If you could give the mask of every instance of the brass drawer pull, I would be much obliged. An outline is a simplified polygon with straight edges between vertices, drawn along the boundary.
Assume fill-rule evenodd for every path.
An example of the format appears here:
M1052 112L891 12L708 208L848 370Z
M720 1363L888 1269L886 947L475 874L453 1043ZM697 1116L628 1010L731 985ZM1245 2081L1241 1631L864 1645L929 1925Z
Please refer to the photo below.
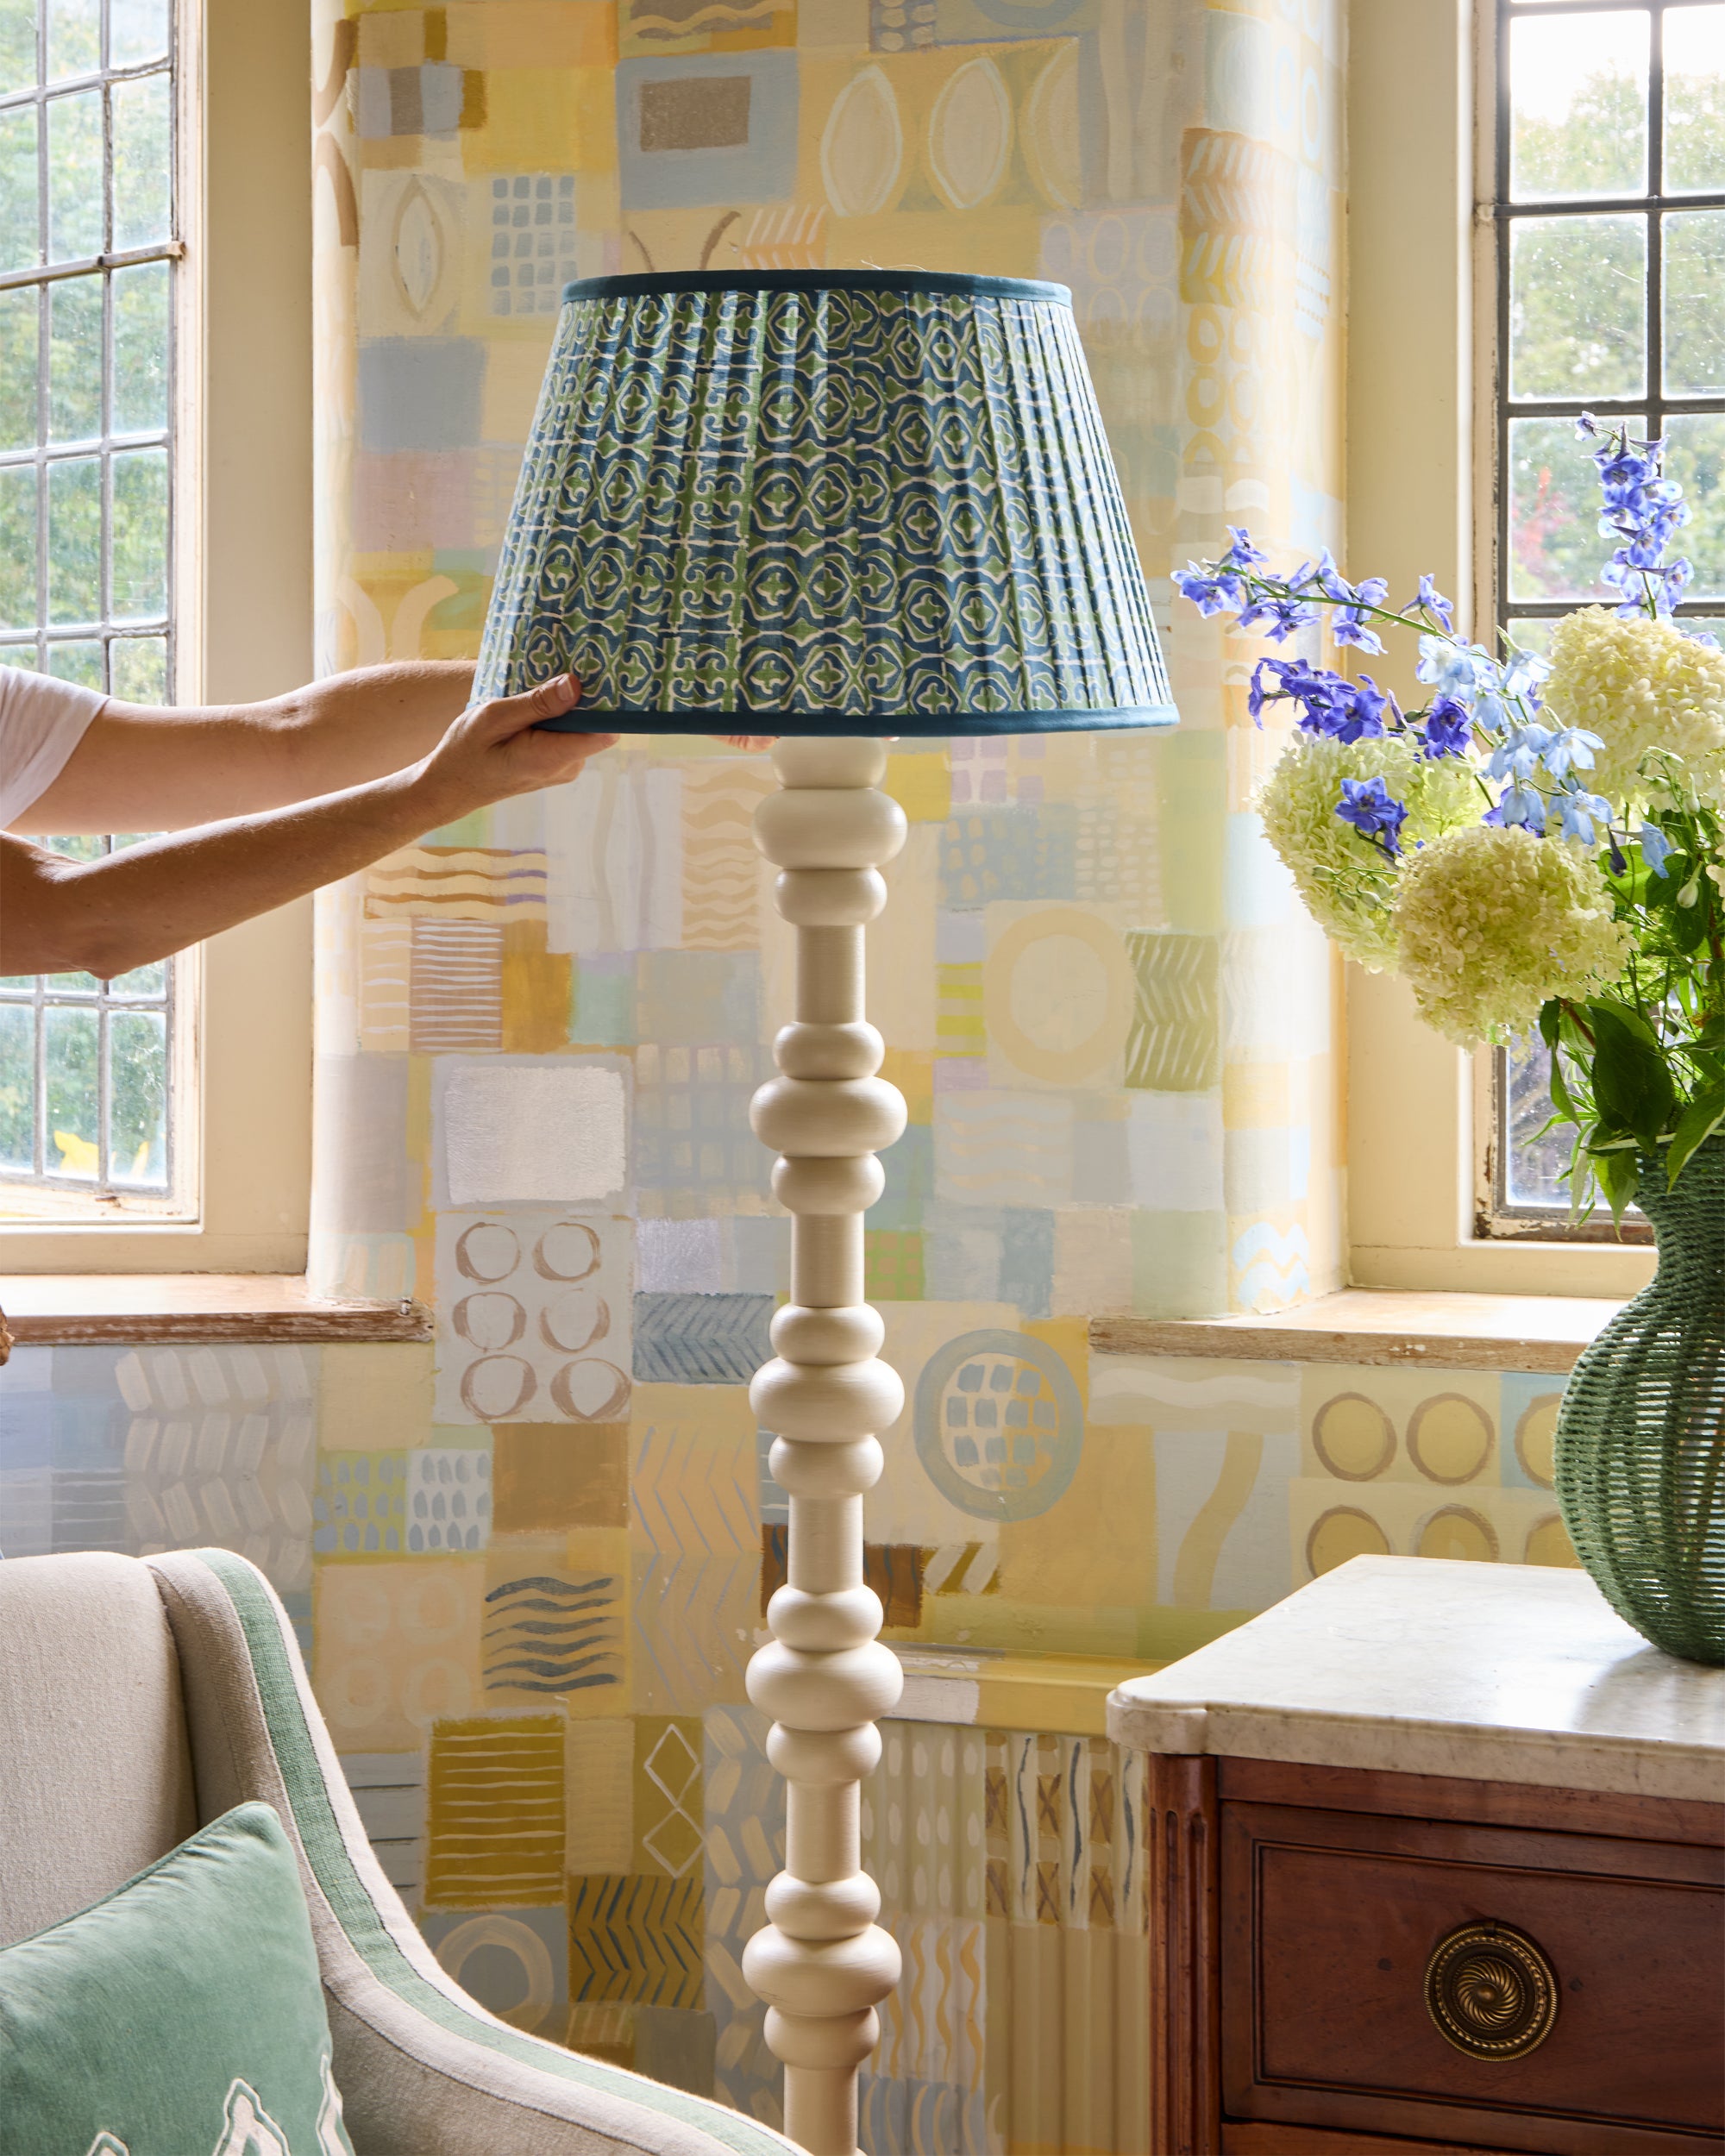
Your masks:
M1433 1950L1425 1973L1425 1998L1433 2020L1448 2043L1471 2058L1503 2061L1525 2056L1543 2042L1555 2023L1559 1997L1557 1977L1548 1959L1531 1938L1507 1925L1488 1921L1466 1923L1446 1935Z

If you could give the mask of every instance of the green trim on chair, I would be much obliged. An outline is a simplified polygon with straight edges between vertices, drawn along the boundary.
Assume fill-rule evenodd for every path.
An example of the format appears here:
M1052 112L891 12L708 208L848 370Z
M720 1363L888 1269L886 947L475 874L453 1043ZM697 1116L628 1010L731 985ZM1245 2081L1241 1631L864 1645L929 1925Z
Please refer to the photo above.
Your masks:
M278 1758L309 1863L346 1936L379 1981L440 2027L521 2064L699 2128L739 2156L784 2156L786 2142L775 2132L712 2100L700 2098L495 2026L464 2011L416 1970L389 1933L353 1865L332 1808L271 1597L245 1561L221 1550L183 1552L204 1564L220 1580L238 1615L261 1699L271 1744Z

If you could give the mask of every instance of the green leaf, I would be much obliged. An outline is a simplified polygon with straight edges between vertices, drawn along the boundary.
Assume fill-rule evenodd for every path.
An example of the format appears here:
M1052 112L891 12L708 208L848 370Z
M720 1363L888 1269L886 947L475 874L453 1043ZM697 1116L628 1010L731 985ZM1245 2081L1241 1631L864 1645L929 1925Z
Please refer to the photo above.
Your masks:
M1541 1038L1547 1048L1555 1052L1560 1037L1563 1006L1560 999L1552 998L1543 1003L1539 1014L1539 1025Z
M1648 1021L1632 1006L1615 998L1601 997L1587 1006L1590 1012L1615 1021L1647 1045L1658 1049L1658 1037Z
M1568 1123L1579 1122L1580 1115L1570 1093L1561 1066L1560 1057L1554 1047L1551 1056L1549 1089L1553 1107L1556 1112L1554 1120Z
M1674 1186L1684 1166L1700 1145L1725 1124L1725 1082L1698 1095L1685 1110L1678 1123L1667 1159L1667 1188Z
M1709 926L1709 911L1706 906L1699 904L1674 910L1669 924L1669 932L1673 944L1679 952L1688 955L1698 950L1706 941Z
M1602 1120L1634 1133L1646 1150L1653 1150L1675 1107L1677 1093L1650 1028L1635 1014L1615 1004L1601 1001L1590 1005L1596 1027L1592 1074L1594 1090Z
M1623 1215L1634 1200L1638 1176L1637 1161L1632 1150L1622 1150L1593 1156L1596 1176L1612 1213L1614 1223L1621 1228Z

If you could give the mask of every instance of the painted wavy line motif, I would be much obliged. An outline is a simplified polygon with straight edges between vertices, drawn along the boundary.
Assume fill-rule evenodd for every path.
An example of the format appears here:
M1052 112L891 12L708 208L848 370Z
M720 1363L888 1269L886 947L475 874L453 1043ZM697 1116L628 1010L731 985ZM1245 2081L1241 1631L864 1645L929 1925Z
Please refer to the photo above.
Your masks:
M1148 1363L1135 1362L1120 1369L1098 1362L1093 1369L1090 1386L1091 1412L1094 1420L1102 1407L1141 1399L1173 1407L1211 1408L1235 1405L1295 1410L1297 1404L1297 1381L1285 1377L1261 1378L1230 1376L1194 1380L1180 1379L1152 1368Z
M754 765L722 763L691 767L685 775L683 795L684 853L682 943L686 949L743 950L757 948L760 862L752 842L752 812L772 786L771 775Z
M373 868L367 878L365 911L370 919L415 915L478 919L544 919L549 874L543 852L481 849L440 849L417 848L398 855Z
M772 22L775 9L770 4L744 9L721 3L700 7L683 15L632 13L629 27L630 37L645 42L678 41L696 35L765 28Z
M486 1625L481 1645L486 1689L526 1692L551 1696L622 1683L623 1670L620 1582L612 1575L567 1581L553 1576L534 1576L502 1584L486 1595Z
M1064 1195L1070 1177L1070 1129L1019 1100L988 1101L973 1096L953 1103L937 1122L935 1135L938 1185L943 1195L971 1194L986 1203L1048 1203Z

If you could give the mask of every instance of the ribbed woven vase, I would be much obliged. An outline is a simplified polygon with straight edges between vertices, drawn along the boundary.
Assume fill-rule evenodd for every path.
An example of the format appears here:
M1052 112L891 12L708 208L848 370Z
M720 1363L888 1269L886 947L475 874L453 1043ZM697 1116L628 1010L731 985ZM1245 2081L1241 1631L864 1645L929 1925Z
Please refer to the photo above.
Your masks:
M1700 1147L1668 1192L1663 1161L1645 1162L1636 1200L1653 1224L1659 1255L1656 1275L1583 1352L1565 1390L1556 1434L1556 1485L1563 1516L1581 1561L1617 1613L1653 1644L1677 1656L1713 1665L1725 1664L1725 1134Z

